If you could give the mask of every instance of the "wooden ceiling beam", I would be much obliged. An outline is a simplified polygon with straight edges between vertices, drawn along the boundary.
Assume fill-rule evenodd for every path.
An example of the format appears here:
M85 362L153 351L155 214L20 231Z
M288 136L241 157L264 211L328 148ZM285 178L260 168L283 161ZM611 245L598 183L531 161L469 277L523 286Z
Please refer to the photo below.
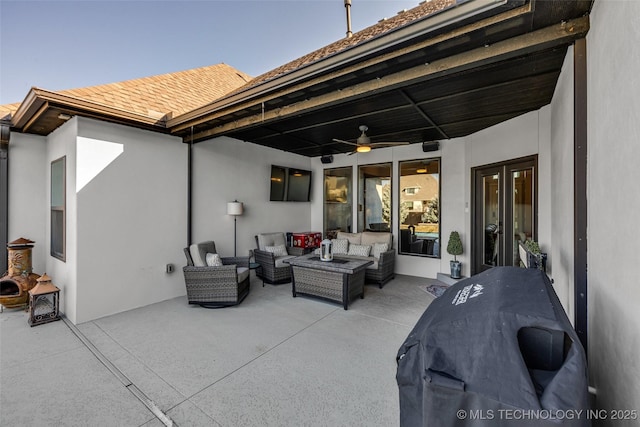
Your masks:
M504 61L538 51L549 49L556 46L567 45L587 34L589 27L589 16L579 18L551 26L488 46L475 49L383 77L371 80L334 92L328 93L284 107L232 121L194 135L195 140L215 137L230 132L301 114L309 113L319 109L382 92L437 78Z

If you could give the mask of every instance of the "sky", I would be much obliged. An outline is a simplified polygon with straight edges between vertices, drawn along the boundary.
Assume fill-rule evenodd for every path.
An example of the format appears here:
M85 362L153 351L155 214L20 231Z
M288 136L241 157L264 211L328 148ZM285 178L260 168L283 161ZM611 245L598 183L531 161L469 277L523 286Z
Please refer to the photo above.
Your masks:
M220 63L226 63L252 76L257 76L344 37L346 32L346 14L343 0L277 0L124 1L120 0L104 1L83 0L65 1L14 1L0 0L0 105L23 101L32 86L55 91L103 84L173 72ZM417 6L419 0L352 0L352 31L356 32L407 9Z

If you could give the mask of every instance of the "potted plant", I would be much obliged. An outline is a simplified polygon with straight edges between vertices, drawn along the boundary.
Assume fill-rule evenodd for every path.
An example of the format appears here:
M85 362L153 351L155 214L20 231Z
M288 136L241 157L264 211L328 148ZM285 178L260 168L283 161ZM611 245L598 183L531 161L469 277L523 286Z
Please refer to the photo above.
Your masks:
M528 239L522 245L525 250L526 263L525 266L532 268L537 268L543 271L546 271L547 254L542 252L540 248L538 243L534 240Z
M454 256L454 260L450 261L451 278L458 279L461 277L461 262L457 261L457 255L461 255L463 253L463 249L462 242L459 235L458 231L452 231L450 235L447 247L447 251L449 254Z

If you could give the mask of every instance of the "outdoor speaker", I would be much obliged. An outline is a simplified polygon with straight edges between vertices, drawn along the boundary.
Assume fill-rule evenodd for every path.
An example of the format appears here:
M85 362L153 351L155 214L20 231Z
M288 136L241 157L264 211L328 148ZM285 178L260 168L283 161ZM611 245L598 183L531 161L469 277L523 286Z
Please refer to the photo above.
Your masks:
M333 162L333 156L331 155L326 155L321 157L321 162L324 164L329 164Z
M431 141L427 142L423 142L422 144L422 148L423 152L430 152L439 150L439 141Z

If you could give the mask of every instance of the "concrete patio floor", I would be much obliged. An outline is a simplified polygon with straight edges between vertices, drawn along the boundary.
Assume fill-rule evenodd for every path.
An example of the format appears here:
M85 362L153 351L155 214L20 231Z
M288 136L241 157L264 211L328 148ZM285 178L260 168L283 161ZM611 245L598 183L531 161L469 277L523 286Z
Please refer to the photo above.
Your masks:
M399 424L398 391L395 379L397 350L433 298L417 286L434 282L430 279L407 276L397 276L382 289L372 285L366 285L364 299L355 299L347 312L338 304L307 297L291 298L291 285L261 286L260 279L252 278L251 293L240 306L218 309L208 309L188 305L185 296L74 326L65 320L35 327L28 326L26 311L5 309L0 315L0 426L163 426L391 426Z

